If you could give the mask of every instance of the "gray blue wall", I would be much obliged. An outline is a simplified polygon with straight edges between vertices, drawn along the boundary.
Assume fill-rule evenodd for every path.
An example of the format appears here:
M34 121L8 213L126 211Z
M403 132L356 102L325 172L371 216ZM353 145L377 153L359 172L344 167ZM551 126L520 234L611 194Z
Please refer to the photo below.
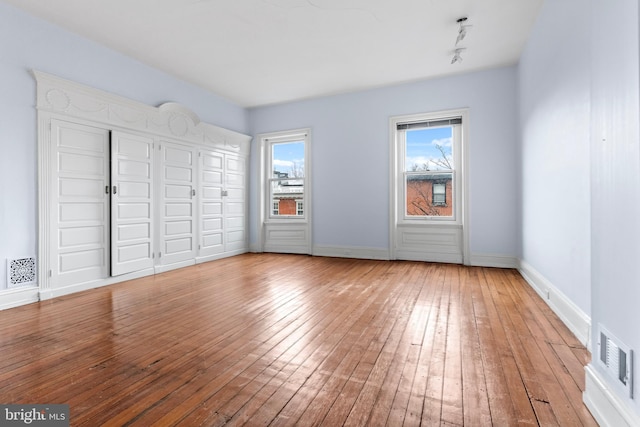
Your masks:
M581 309L585 313L590 314L590 86L590 64L589 29L590 9L580 0L545 1L520 61L518 72L520 127L522 218L522 259L529 263ZM567 25L567 19L571 19L571 25Z
M518 69L522 179L522 259L534 267L590 318L592 359L587 377L588 384L591 369L599 375L600 386L587 388L587 399L607 407L607 400L615 400L619 406L609 414L631 414L625 420L608 417L610 425L625 425L629 419L640 420L640 398L631 399L615 379L607 374L598 360L598 332L601 325L622 343L636 350L640 349L640 175L640 75L639 10L637 0L555 0L545 2L521 59ZM635 389L638 397L638 382L636 374ZM599 400L592 398L610 395Z
M469 107L470 116L468 145L469 149L470 239L471 253L517 257L519 252L517 161L517 99L516 68L508 67L480 72L304 101L250 109L251 134L308 127L312 128L312 182L314 195L313 228L314 244L324 246L346 246L383 249L389 249L389 117ZM250 241L256 242L257 217L256 194L258 157L254 140L252 156L250 219Z

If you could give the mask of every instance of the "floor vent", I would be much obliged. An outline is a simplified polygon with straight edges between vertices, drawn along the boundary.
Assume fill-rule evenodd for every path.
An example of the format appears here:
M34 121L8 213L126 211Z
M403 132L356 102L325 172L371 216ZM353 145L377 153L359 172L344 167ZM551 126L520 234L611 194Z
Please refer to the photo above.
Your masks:
M33 285L36 283L36 265L35 258L21 258L17 259L7 259L7 288L14 288Z
M628 390L629 397L633 399L633 351L623 344L603 327L599 324L599 359L602 364L610 375L618 381L622 386Z

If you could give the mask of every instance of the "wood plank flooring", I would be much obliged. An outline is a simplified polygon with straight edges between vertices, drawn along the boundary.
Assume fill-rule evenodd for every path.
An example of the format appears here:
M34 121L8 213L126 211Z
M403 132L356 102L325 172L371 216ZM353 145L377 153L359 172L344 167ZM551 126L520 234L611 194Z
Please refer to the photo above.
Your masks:
M491 426L532 425L553 426L593 426L597 425L583 404L584 366L589 360L589 353L515 271L428 263L372 261L271 254L246 254L0 312L0 403L69 403L72 426L218 426L223 425L344 426Z

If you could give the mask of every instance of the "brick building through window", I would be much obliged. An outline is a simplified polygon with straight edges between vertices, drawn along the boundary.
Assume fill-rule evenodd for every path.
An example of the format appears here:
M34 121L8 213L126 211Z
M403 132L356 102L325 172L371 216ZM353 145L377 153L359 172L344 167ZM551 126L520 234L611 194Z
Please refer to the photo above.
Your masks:
M439 174L421 174L407 176L406 189L406 213L410 216L452 216L453 210L453 203L452 180L451 175Z

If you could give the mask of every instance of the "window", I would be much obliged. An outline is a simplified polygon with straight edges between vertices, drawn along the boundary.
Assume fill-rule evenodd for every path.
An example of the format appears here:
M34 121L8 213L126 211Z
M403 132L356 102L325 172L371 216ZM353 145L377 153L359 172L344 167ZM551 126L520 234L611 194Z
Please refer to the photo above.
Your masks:
M468 207L467 178L468 108L391 117L389 122L390 160L390 242L389 251L391 259L401 259L440 262L464 263L469 261L469 239L467 223Z
M312 224L311 145L311 128L258 134L260 160L259 164L260 172L259 198L261 207L258 217L258 238L257 247L266 252L301 253L312 254Z
M304 217L305 181L305 138L293 137L282 140L269 141L268 148L269 175L268 177L269 199L272 207L269 218L295 218Z
M434 206L446 206L446 183L435 183L434 181L432 188L432 200Z
M404 202L404 219L432 218L437 217L441 219L455 219L455 210L453 194L456 171L457 145L455 140L458 136L461 119L457 118L399 123L397 125L398 139L400 144L399 148L402 154L397 158L400 160L399 169L403 171L404 190L403 194Z

